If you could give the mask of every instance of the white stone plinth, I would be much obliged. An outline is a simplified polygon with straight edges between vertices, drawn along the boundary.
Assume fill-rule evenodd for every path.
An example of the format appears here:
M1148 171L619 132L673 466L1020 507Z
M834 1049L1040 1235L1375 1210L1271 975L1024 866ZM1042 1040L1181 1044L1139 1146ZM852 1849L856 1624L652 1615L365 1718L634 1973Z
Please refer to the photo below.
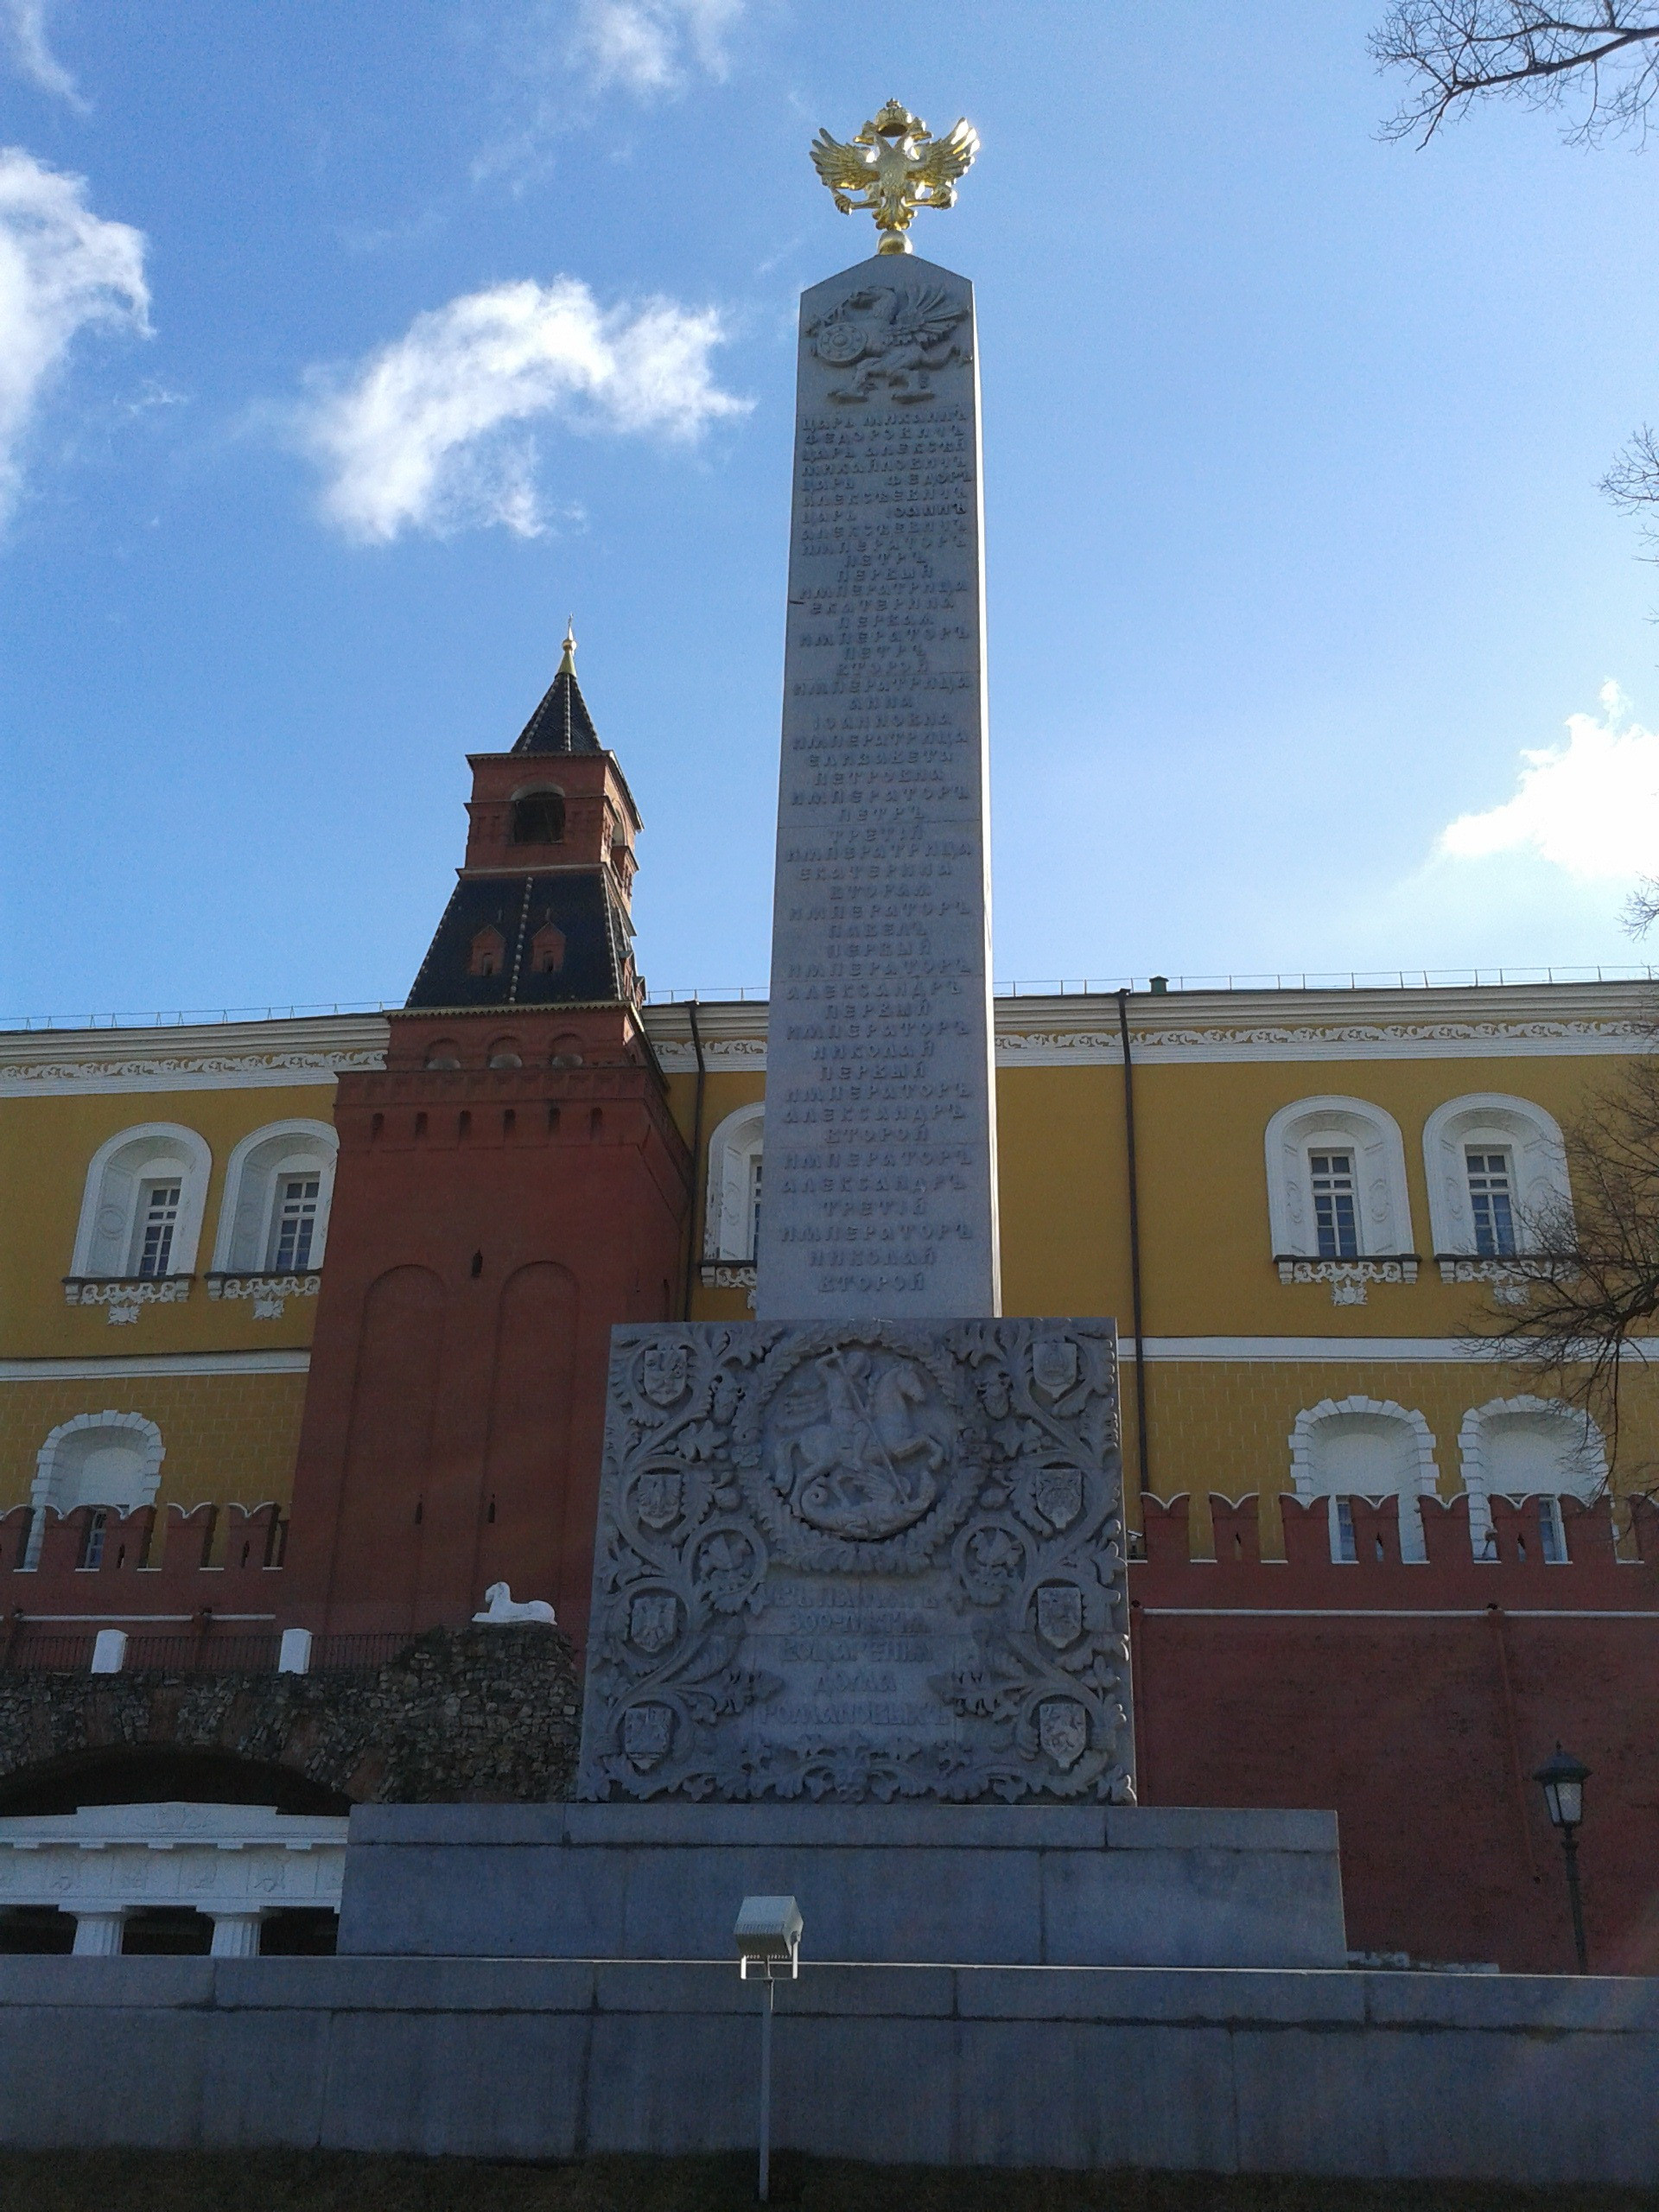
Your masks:
M807 291L802 303L766 1086L765 1181L757 1253L756 1314L792 1319L993 1317L1000 1311L992 1073L978 391L972 285L961 276L915 257L874 257Z

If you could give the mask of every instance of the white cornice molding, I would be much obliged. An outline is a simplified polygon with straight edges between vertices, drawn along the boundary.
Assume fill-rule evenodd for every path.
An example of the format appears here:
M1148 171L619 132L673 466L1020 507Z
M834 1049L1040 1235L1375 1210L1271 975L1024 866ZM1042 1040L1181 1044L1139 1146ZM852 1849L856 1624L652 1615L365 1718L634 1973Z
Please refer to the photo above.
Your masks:
M253 1022L134 1028L0 1033L0 1097L13 1097L329 1085L341 1071L383 1068L389 1031L385 1015L348 1014Z
M1659 985L1624 982L1339 991L1197 992L1131 997L1128 1008L1134 1056L1147 1065L1626 1055L1653 1051L1659 1026ZM1005 1066L1117 1065L1122 1063L1117 1000L1113 994L1001 997L994 1001L997 1063ZM768 1005L754 1001L699 1002L697 1020L709 1071L764 1071ZM684 1001L647 1006L644 1020L665 1072L694 1072L697 1060Z
M1276 1363L1387 1362L1395 1363L1452 1363L1486 1367L1512 1367L1493 1349L1463 1338L1347 1338L1334 1336L1320 1338L1250 1336L1151 1337L1142 1341L1146 1361ZM1636 1363L1659 1358L1658 1338L1627 1346L1625 1356ZM1120 1333L1119 1346L1122 1357L1134 1359L1133 1338Z
M311 1354L304 1349L99 1357L0 1359L0 1382L30 1382L212 1376L304 1375L308 1372Z

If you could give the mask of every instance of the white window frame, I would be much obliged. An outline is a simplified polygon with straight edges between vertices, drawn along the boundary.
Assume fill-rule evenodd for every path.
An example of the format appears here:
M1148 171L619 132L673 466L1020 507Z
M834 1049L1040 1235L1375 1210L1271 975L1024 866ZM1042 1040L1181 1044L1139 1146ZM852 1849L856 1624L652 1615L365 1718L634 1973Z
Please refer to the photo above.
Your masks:
M1385 1110L1363 1100L1332 1096L1302 1099L1280 1109L1266 1124L1265 1147L1272 1255L1319 1260L1309 1159L1318 1150L1340 1150L1353 1155L1358 1257L1402 1255L1414 1251L1403 1141L1398 1124Z
M198 1133L181 1125L158 1122L134 1126L117 1133L99 1147L89 1165L69 1274L73 1278L125 1277L130 1273L139 1207L145 1185L163 1179L178 1181L181 1194L169 1259L168 1275L188 1275L194 1272L212 1166L211 1150Z
M1496 1560L1497 1554L1490 1505L1491 1496L1500 1495L1514 1499L1526 1495L1554 1497L1556 1530L1566 1558L1564 1533L1560 1520L1559 1498L1569 1496L1586 1502L1604 1491L1609 1477L1604 1436L1598 1424L1580 1409L1527 1394L1506 1398L1496 1398L1465 1413L1460 1425L1459 1440L1462 1480L1468 1497L1471 1549L1476 1560ZM1575 1429L1584 1443L1580 1472L1546 1491L1510 1492L1495 1490L1489 1462L1485 1427L1497 1416L1542 1414Z
M1404 1425L1411 1435L1414 1455L1414 1488L1400 1491L1400 1547L1402 1563L1424 1563L1427 1557L1419 1503L1421 1497L1439 1495L1439 1473L1434 1457L1434 1436L1424 1414L1415 1409L1356 1395L1339 1401L1326 1400L1298 1414L1289 1440L1294 1492L1306 1501L1322 1496L1330 1499L1331 1552L1333 1561L1339 1560L1337 1497L1346 1494L1326 1489L1314 1478L1314 1433L1319 1425L1335 1417L1355 1414L1382 1417Z
M229 1156L212 1262L214 1274L264 1274L273 1272L270 1264L282 1182L289 1176L316 1175L320 1182L315 1230L307 1273L321 1268L337 1164L338 1135L331 1125L317 1120L297 1118L266 1125L242 1138Z
M717 1125L709 1142L703 1249L704 1262L747 1265L754 1262L753 1198L753 1166L764 1154L765 1102L758 1099L732 1111Z
M30 1496L32 1513L24 1566L37 1567L45 1534L45 1510L67 1511L57 1496L63 1446L71 1439L92 1431L125 1431L142 1446L144 1462L128 1513L156 1503L165 1448L159 1427L138 1413L106 1409L99 1413L77 1414L54 1428L38 1450Z
M1560 1126L1546 1110L1530 1101L1500 1094L1475 1094L1446 1102L1428 1116L1423 1130L1423 1149L1433 1253L1438 1255L1477 1259L1475 1226L1468 1183L1467 1154L1471 1149L1503 1150L1511 1160L1511 1200L1517 1255L1535 1248L1528 1225L1539 1213L1571 1201L1565 1147Z

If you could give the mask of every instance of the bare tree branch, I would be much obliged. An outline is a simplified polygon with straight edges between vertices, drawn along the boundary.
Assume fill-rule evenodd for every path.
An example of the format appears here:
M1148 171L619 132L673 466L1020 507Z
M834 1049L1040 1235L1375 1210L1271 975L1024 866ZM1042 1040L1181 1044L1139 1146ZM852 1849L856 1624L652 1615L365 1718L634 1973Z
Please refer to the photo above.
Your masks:
M1566 1135L1573 1201L1532 1217L1527 1224L1529 1251L1512 1263L1529 1300L1523 1311L1479 1333L1481 1350L1536 1376L1541 1393L1596 1417L1606 1434L1610 1461L1618 1459L1624 1370L1647 1358L1649 1344L1659 1335L1659 1059L1643 1056L1590 1104Z
M1623 925L1631 938L1641 938L1659 918L1659 878L1647 876L1640 879L1627 898L1621 917Z
M1576 5L1546 0L1395 0L1369 44L1379 67L1403 69L1412 80L1406 99L1382 129L1384 138L1427 143L1450 115L1479 98L1518 98L1540 106L1563 105L1572 93L1583 99L1583 111L1565 132L1569 143L1589 143L1630 130L1645 137L1649 110L1659 91L1659 0L1576 0Z

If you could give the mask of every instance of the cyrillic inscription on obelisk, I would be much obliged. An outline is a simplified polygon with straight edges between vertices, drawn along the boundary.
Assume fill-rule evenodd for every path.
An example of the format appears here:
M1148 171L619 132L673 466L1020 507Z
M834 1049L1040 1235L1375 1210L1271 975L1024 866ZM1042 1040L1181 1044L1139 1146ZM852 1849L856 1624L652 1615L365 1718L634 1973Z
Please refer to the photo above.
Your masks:
M992 1066L979 421L973 289L961 276L905 254L875 257L806 292L802 308L767 1067L765 1189L760 1224L756 1312L763 1319L992 1316L1000 1312Z

